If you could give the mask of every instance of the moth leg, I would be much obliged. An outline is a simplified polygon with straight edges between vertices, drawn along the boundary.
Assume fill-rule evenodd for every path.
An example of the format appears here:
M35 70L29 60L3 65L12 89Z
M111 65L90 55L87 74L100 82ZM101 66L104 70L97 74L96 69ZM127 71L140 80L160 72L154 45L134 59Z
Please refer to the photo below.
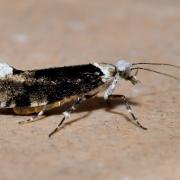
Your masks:
M124 104L125 105L128 112L132 117L135 122L138 126L139 127L145 130L147 130L147 128L142 125L141 124L138 120L134 114L130 105L127 99L124 95L116 95L116 97L121 98L123 100ZM112 98L114 96L112 95L108 98Z
M104 99L107 100L107 104L108 102L108 97L112 95L112 94L116 88L117 87L118 77L116 76L111 84L107 89L104 94Z
M58 132L61 127L61 126L66 119L70 118L71 113L73 113L82 101L86 99L85 97L78 97L73 104L67 111L63 112L64 117L62 119L58 125L49 135L49 137L50 137L57 132Z
M37 114L26 120L18 122L20 124L24 124L33 122L39 120L42 116L46 110L46 108L42 108L44 109L42 110Z

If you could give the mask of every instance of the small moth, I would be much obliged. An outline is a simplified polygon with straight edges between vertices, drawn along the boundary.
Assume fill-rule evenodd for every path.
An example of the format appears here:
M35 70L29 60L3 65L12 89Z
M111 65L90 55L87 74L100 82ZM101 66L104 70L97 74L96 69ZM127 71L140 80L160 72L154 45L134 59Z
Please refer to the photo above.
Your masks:
M49 135L49 138L60 129L64 121L69 118L71 113L75 111L78 106L81 102L91 98L101 92L104 92L104 99L108 100L111 96L114 90L115 90L120 79L123 79L129 81L133 84L139 83L136 77L137 73L132 74L133 71L143 70L158 73L175 79L180 81L180 78L151 69L142 67L141 65L156 65L171 66L180 69L180 66L170 64L158 63L137 63L131 64L124 60L119 60L116 64L100 63L92 63L90 64L51 68L45 69L31 70L21 71L5 63L0 63L0 109L11 108L17 114L26 115L35 113L36 115L25 121L18 122L21 124L34 121L43 116L46 111L59 107L68 102L73 102L72 106L67 109L63 114L63 118L58 125ZM140 128L145 129L136 118L125 96L120 94L119 97L123 100L128 112L132 117L135 122Z

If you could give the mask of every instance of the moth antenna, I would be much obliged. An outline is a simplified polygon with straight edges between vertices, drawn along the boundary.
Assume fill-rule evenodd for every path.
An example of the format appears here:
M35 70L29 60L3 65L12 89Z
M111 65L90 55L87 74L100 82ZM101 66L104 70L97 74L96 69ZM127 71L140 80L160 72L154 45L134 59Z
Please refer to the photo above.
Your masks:
M153 65L162 66L160 65L165 66L169 66L180 69L180 66L166 63L134 63L132 64L133 66L138 65Z
M132 70L138 70L139 69L152 72L166 76L177 80L180 81L180 78L177 77L166 73L161 72L147 68L137 67L133 68L130 69Z

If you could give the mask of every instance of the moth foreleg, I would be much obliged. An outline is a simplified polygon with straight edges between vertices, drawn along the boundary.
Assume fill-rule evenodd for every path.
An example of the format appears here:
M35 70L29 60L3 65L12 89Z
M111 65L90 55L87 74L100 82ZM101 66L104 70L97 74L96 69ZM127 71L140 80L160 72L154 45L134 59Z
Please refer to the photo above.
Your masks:
M65 120L69 118L72 112L73 113L74 112L82 101L86 99L85 97L78 97L73 104L67 111L63 112L63 118L62 119L58 125L49 135L49 137L50 137L57 132L58 132L61 127L61 126Z
M135 122L138 126L139 127L145 130L147 130L147 128L142 125L141 124L138 120L134 114L130 105L127 99L124 95L117 95L115 96L123 100L124 104L125 105L128 112L132 117ZM114 95L110 95L109 98L112 98L113 96Z
M108 103L108 97L111 96L115 89L116 89L117 85L117 84L119 77L116 76L113 81L110 85L106 90L104 94L104 99L107 100Z

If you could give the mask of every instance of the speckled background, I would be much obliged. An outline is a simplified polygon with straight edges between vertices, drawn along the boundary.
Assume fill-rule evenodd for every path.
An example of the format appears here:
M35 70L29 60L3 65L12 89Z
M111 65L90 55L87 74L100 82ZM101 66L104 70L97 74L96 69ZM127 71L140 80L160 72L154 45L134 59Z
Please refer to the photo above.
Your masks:
M108 108L101 95L85 103L73 114L71 118L61 131L52 138L48 139L48 133L52 131L62 118L60 111L53 111L48 118L38 122L21 126L17 122L28 118L24 116L17 116L9 114L0 114L0 179L5 180L11 179L16 180L38 180L80 179L137 180L144 179L149 180L180 179L180 84L174 80L147 72L139 72L138 77L142 83L134 87L130 83L122 82L115 93L127 95L136 115L144 126L148 127L148 131L144 131L132 124L122 103L114 99ZM96 61L114 63L119 59L126 59L131 62L162 62L180 65L180 1L176 0L111 0L93 1L79 0L5 0L0 0L0 59L20 69L29 69L87 63ZM180 72L173 69L162 67L157 69L180 77Z

